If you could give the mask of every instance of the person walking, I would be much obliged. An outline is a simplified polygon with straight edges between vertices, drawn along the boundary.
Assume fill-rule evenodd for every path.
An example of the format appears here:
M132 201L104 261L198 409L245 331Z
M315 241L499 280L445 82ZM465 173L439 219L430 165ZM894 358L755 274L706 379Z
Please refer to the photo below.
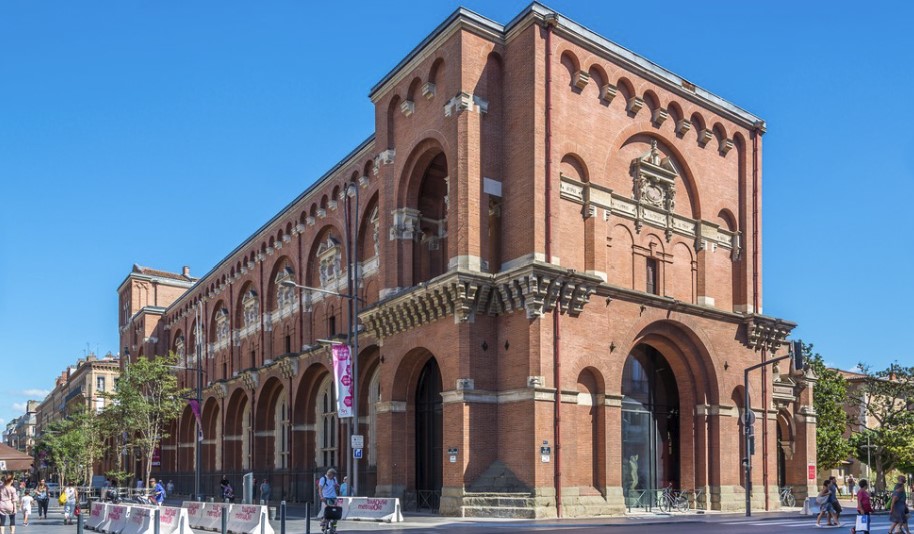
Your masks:
M49 489L44 479L41 479L35 491L35 500L38 506L38 519L42 518L47 519L47 515L50 497Z
M834 520L836 526L841 526L840 519L840 515L842 511L842 507L839 502L838 495L838 486L836 476L831 476L829 479L830 486L829 487L829 501L834 512Z
M26 489L23 495L20 500L20 505L23 515L23 526L27 526L29 523L29 519L31 514L32 506L34 499L31 494L31 490Z
M153 488L151 499L157 506L161 506L164 502L166 496L166 492L164 487L161 482L153 478L150 479L150 484Z
M76 489L73 485L67 485L63 491L64 493L64 517L64 525L71 524L72 520L76 515L76 508L78 501L78 493Z
M868 481L862 478L858 483L858 491L856 492L857 508L858 515L866 517L864 522L867 527L867 530L858 530L856 526L860 524L859 519L851 529L851 534L855 534L865 532L869 534L871 521L871 514L873 510L868 490Z
M267 478L264 478L260 485L260 498L261 504L265 504L268 505L271 498L271 486Z
M342 480L342 484L340 486L340 497L346 497L350 496L350 486L348 480L348 476L344 476Z
M819 493L817 494L816 503L820 505L820 511L816 520L816 527L821 526L821 518L826 514L828 526L837 526L837 520L833 524L834 509L830 500L830 490L831 484L830 480L825 480Z
M0 488L0 534L6 534L6 525L8 521L10 525L10 534L15 534L16 518L18 499L18 493L16 489L13 485L13 475L6 475L3 479L3 484Z
M907 497L905 487L906 477L900 474L897 479L897 483L892 494L890 508L890 517L891 525L889 529L889 534L911 534L908 524L908 508L906 503Z
M220 484L222 491L222 495L225 502L234 503L235 498L234 493L232 486L229 481L225 478L223 478Z

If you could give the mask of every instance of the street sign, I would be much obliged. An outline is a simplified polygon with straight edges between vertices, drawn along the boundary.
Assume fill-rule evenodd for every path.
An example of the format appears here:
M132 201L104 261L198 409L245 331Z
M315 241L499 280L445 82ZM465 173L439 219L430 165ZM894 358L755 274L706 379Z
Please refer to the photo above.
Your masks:
M750 409L745 411L744 418L744 422L745 426L749 427L753 426L756 420L756 415L754 410Z
M363 456L363 449L359 448L355 448L354 450L353 448L353 457L356 459L361 459Z
M364 448L364 435L351 435L351 447L354 449L359 449Z

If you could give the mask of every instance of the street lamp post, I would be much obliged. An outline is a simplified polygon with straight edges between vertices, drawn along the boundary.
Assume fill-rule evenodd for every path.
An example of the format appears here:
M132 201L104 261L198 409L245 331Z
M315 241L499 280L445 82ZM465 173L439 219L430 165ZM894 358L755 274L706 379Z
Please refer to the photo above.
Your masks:
M352 485L351 494L357 494L358 488L358 467L357 460L353 456L351 436L358 432L358 316L360 299L357 294L359 279L357 254L358 214L359 194L357 185L351 184L346 190L346 197L355 197L355 212L350 209L348 201L345 206L346 218L346 241L348 260L348 293L342 293L335 291L298 284L291 280L285 280L279 283L284 286L299 288L302 293L302 304L305 300L304 292L313 292L341 297L350 300L349 328L347 334L347 344L351 349L352 373L352 394L353 398L352 417L350 423L350 439L347 457L347 469L352 477ZM301 313L305 313L302 305ZM353 470L353 462L356 462Z

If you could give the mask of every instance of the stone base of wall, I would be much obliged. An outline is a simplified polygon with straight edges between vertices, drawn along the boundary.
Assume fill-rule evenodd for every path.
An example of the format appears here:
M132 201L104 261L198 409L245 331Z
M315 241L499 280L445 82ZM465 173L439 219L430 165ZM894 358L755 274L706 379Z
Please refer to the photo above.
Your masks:
M545 519L557 517L555 491L551 488L544 488L531 492L515 493L493 492L470 492L460 488L443 488L440 504L439 513L444 516L528 519ZM592 488L564 488L562 497L563 517L587 517L616 516L625 514L624 501L621 488L607 488L605 497Z

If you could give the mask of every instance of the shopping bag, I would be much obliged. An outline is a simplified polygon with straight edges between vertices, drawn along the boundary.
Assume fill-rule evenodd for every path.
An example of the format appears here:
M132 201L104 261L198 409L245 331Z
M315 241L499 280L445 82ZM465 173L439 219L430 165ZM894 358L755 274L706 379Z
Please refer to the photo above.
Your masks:
M866 514L860 514L856 516L856 522L855 529L857 533L866 532L868 533L870 529L870 516Z

